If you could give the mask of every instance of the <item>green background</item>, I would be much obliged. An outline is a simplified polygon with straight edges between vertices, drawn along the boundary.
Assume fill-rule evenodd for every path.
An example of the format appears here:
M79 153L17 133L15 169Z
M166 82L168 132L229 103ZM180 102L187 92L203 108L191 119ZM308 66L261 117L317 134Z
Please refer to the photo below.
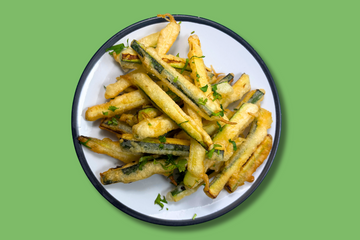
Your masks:
M94 3L90 1L15 1L0 4L1 36L1 71L2 79L1 96L2 124L1 152L1 227L0 236L4 239L95 239L114 238L187 239L236 237L243 239L249 238L292 239L348 239L358 235L359 195L357 175L359 171L358 140L358 102L359 77L357 69L359 62L359 5L351 1L258 1L205 1L201 4L194 1L98 1ZM198 225L186 227L168 227L151 224L135 219L121 212L105 200L92 185L81 168L73 146L71 131L71 110L74 93L79 79L86 65L96 51L112 36L125 27L143 19L167 12L175 14L188 14L210 19L226 26L240 35L259 53L271 72L280 95L283 125L279 149L272 167L262 184L245 202L229 213L217 219Z

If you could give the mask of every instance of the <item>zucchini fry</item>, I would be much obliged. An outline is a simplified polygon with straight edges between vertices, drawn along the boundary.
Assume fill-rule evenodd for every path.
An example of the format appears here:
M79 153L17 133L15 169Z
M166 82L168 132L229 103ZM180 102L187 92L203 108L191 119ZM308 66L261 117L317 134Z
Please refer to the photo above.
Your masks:
M247 92L249 92L251 87L250 84L249 76L246 74L242 74L238 81L232 86L234 92L226 97L221 99L220 102L223 106L225 108L231 103L241 99Z
M151 138L155 138L160 136L172 130L179 128L179 126L173 121L168 117L165 115L163 115L158 117L150 119L151 118L142 121L137 124L135 124L132 128L133 133L137 140L138 139Z
M144 120L149 119L155 118L161 115L163 113L157 109L151 106L152 107L146 107L138 111L134 117L133 121L137 124L138 123Z
M153 48L146 48L135 40L134 40L131 45L134 50L138 53L143 64L144 68L157 77L167 85L170 90L171 90L185 102L198 112L199 110L199 115L209 120L222 120L223 113L218 103L212 101L197 87L193 84L187 80L179 73L173 68L163 61Z
M209 135L200 127L195 123L193 119L183 112L183 111L165 92L144 73L139 73L133 75L132 81L151 101L155 107L162 111L191 137L200 143L203 147L208 148L212 145L212 141Z
M204 163L206 151L205 150L198 142L191 138L190 143L190 149L188 163L188 167L187 165L188 172L195 176L195 177L202 178L206 184L207 188L209 184L209 180L208 177L205 172ZM192 108L187 105L184 106L185 110L194 121L201 127L202 127L202 122L201 118Z
M138 70L136 70L129 73L128 74L117 77L117 82L106 86L105 97L107 99L114 98L117 96L126 89L132 86L134 84L132 84L130 79L133 74L141 71L145 71L141 68Z
M256 170L264 161L268 156L271 150L272 146L272 136L268 134L263 141L257 148L253 154L246 163L241 169L241 170L235 173L229 180L226 185L226 190L229 192L234 192L239 186L243 185L245 181L251 182L255 179L252 175Z
M125 151L129 151L135 153L145 153L163 155L169 155L167 154L178 156L185 156L185 157L189 156L190 142L187 140L170 138L166 138L165 142L161 142L158 138L147 138L140 141L136 139L133 135L129 134L122 134L120 141L120 145Z
M86 120L90 121L94 121L101 118L108 117L113 117L120 114L124 112L141 106L150 103L143 95L139 90L137 90L132 92L121 95L110 101L106 103L89 107L86 112L85 115Z
M192 35L188 38L189 46L189 50L188 57L191 69L192 69L191 77L194 79L194 82L196 86L205 90L205 92L204 90L206 96L210 96L210 97L212 101L212 95L211 97L212 92L211 87L209 83L209 79L207 73L203 59L203 53L201 47L200 41L197 35Z
M201 187L203 185L203 181L201 178L194 187L190 189L185 187L184 184L179 184L176 188L171 191L167 193L166 198L168 201L177 202L184 198L185 197L190 195L196 192L200 186ZM214 172L209 175L209 177L210 179L216 175L217 173L218 172Z
M244 143L240 145L239 149L235 152L226 164L222 171L211 181L210 185L209 190L204 192L211 198L216 198L225 185L233 174L236 173L240 169L253 153L261 142L262 142L267 135L267 131L271 126L272 120L271 113L264 109L260 109L259 117L253 122L249 133Z
M131 48L125 48L118 54L116 54L114 50L113 55L113 56L116 62L117 61L124 70L131 69L136 69L141 67L141 62L135 51ZM157 32L152 34L151 34L139 40L139 42L149 47L155 47L157 44L160 33L161 32Z
M170 168L168 169L162 167L166 164L166 160L162 159L161 160L147 161L144 165L142 162L138 163L131 163L119 168L112 168L107 171L100 174L100 179L103 185L107 185L120 182L125 183L129 183L145 179L155 174L169 174L174 170Z
M101 129L105 130L118 134L128 133L131 134L132 132L132 127L127 124L118 120L116 116L114 116L116 117L103 119L99 127Z
M120 146L119 141L113 141L109 138L105 138L102 140L94 138L91 138L83 136L79 136L78 139L80 143L94 152L107 155L117 159L125 163L130 163L134 161L136 161L144 154L138 153L134 153L123 151L121 150Z
M231 145L231 142L235 140L254 119L258 114L259 108L257 105L250 103L244 103L241 107L233 116L229 121L234 122L238 123L235 125L225 124L221 129L215 136L213 139L214 145L218 145L218 147L215 147L215 152L213 155L215 160L220 161L226 161L230 158L234 151L232 145L229 149L229 145ZM217 150L225 150L225 153L220 155L216 154Z
M256 104L259 108L260 106L260 104L264 98L265 92L265 90L263 89L255 89L257 90L253 90L246 94L246 95L242 101L240 102L236 108L239 109L243 104L247 102L247 103L251 103Z
M160 17L165 19L169 22L167 26L160 31L160 33L156 49L157 53L161 56L166 54L169 50L177 38L179 34L180 30L180 24L177 23L172 15L167 13L168 14L158 14L157 17Z

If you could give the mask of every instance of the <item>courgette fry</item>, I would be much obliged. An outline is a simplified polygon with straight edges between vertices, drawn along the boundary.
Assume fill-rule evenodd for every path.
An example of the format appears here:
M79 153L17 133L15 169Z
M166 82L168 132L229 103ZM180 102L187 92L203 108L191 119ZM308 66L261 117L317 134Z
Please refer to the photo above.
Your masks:
M151 101L155 107L162 111L191 137L200 143L204 147L208 149L212 144L212 141L209 135L200 127L195 123L193 119L186 114L184 112L165 92L144 73L137 73L139 74L134 74L132 80L134 85L136 85Z
M135 40L134 40L131 45L133 49L137 52L141 59L143 64L144 68L157 77L167 85L170 90L171 90L185 102L198 112L199 110L199 115L209 120L221 120L223 115L219 105L216 101L214 102L209 99L200 89L193 84L187 80L179 73L173 68L163 61L153 48L146 48Z
M113 117L122 113L129 110L134 109L143 105L151 103L147 100L140 91L141 90L137 90L132 92L121 95L112 100L106 103L93 106L88 108L85 114L85 119L89 121L94 121L101 118L109 117Z
M109 131L115 133L120 134L127 133L131 134L132 132L132 127L125 123L118 120L117 116L115 116L115 122L113 118L109 118L103 119L99 127L101 129Z
M268 134L263 141L257 148L253 154L246 163L241 169L241 170L232 175L232 176L227 183L225 188L229 192L234 192L239 186L243 185L245 181L251 182L255 179L252 175L256 170L264 161L268 156L271 150L272 146L272 136Z
M123 114L122 114L119 120L123 122L125 122L129 125L131 126L135 125L134 116L134 115L129 113L125 113Z
M129 48L125 48L118 54L116 54L114 50L113 55L115 61L119 63L123 70L134 69L136 69L141 67L141 62L138 57L136 53L133 49ZM151 34L139 40L139 42L149 47L155 47L157 44L160 33L161 32L157 32L152 34Z
M133 71L125 75L123 75L119 77L117 77L117 82L110 84L106 86L105 94L105 98L107 99L114 98L117 96L126 89L132 86L131 80L130 79L131 75L140 71L143 71L142 67L141 69Z
M152 119L157 117L161 115L163 113L157 109L151 106L152 107L147 107L142 109L138 111L134 117L133 121L137 124L138 123L144 120L148 119Z
M165 115L161 115L161 116L154 118L149 118L140 122L132 127L132 131L134 135L137 139L152 138L158 137L172 130L179 128L179 126L173 121L168 117Z
M203 185L203 181L201 178L200 180L194 188L185 188L187 187L183 184L180 184L174 189L167 193L166 198L168 201L177 202L184 198L184 197L189 196L197 191L199 187L200 187ZM215 176L218 172L214 172L209 175L209 179L210 179Z
M120 145L124 151L127 151L135 153L146 153L150 154L169 155L182 156L186 157L189 156L190 142L187 140L168 138L163 142L156 138L147 138L140 141L136 139L133 135L129 134L122 134L120 141Z
M193 139L190 139L190 149L188 163L188 167L187 165L188 172L197 177L203 179L207 188L209 185L209 181L208 177L205 172L204 163L206 151L205 150L198 142ZM192 108L187 105L184 106L185 110L194 121L201 127L202 127L202 122L201 118Z
M220 102L225 109L230 103L231 103L241 99L247 92L249 92L251 87L250 84L249 76L246 74L242 74L238 81L232 86L234 91L233 93L225 98L221 98Z
M244 143L240 145L239 149L234 153L220 173L211 181L210 186L208 191L203 191L211 198L216 198L225 185L233 174L237 172L240 169L253 153L261 142L263 141L267 134L267 130L271 127L272 120L271 113L264 109L260 109L259 116L252 124L250 131Z
M104 154L117 159L125 163L130 163L134 161L136 161L144 154L138 153L134 153L128 152L121 150L120 146L119 141L113 141L109 138L105 138L101 140L99 139L82 136L79 136L78 139L80 143L92 151L97 153Z
M194 84L198 87L202 89L206 96L210 96L211 101L212 99L212 95L211 97L212 92L204 62L203 58L203 54L199 38L197 35L192 35L188 38L189 46L189 50L188 57L190 66L192 70L191 76L194 80Z
M259 107L264 98L265 92L265 90L263 89L255 89L257 90L253 90L246 94L246 95L242 101L240 102L236 108L236 109L240 108L243 104L247 102L247 103L251 103L255 104Z
M168 14L158 14L157 17L159 17L163 18L168 21L169 21L168 25L160 31L160 33L157 44L156 50L159 55L165 55L169 50L177 38L179 34L180 30L180 24L177 23L174 18L171 14L167 13Z
M160 159L161 160L149 161L144 164L138 163L132 163L119 168L112 168L107 171L100 174L100 179L103 185L107 185L120 182L125 183L129 183L145 179L150 177L155 174L167 174L171 173L174 169L166 169L163 167L166 163L166 160Z
M234 125L226 124L222 128L213 138L214 146L218 145L220 147L215 147L215 152L213 155L215 160L220 161L226 161L230 158L233 153L233 147L228 148L230 144L231 146L231 141L234 141L254 119L258 114L259 108L257 105L250 103L244 103L241 107L230 119L231 122L235 122L238 124ZM216 154L216 150L225 150L225 154L221 155Z

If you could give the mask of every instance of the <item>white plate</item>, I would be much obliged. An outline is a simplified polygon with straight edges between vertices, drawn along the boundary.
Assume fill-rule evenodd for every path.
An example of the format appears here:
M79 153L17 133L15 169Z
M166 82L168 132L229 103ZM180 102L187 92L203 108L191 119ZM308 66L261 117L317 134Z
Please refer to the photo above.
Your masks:
M215 200L211 199L205 195L201 188L195 193L176 203L168 203L161 212L159 205L153 205L158 193L164 195L173 188L168 179L159 175L155 175L145 180L127 184L120 183L104 186L100 183L99 174L120 164L117 160L105 155L96 154L88 149L81 147L77 140L78 135L82 135L101 139L107 137L117 140L112 134L99 129L99 121L90 122L85 120L85 112L88 107L106 102L104 95L105 91L104 86L115 82L118 76L124 74L119 66L104 49L116 44L130 42L134 39L138 39L160 30L168 24L163 19L157 18L147 19L132 25L118 33L105 43L92 58L81 76L74 98L72 113L72 125L74 144L80 162L89 179L99 192L111 203L124 212L132 216L145 221L165 225L189 225L207 221L222 215L236 207L252 193L262 181L268 171L275 156L279 141L281 124L280 105L275 85L266 66L254 49L239 36L225 27L209 20L191 16L179 15L174 15L177 21L182 21L180 34L169 53L186 58L188 51L188 38L193 31L199 36L205 57L204 61L207 66L213 65L217 72L234 73L236 81L242 73L248 73L252 89L263 88L266 92L262 107L273 113L273 123L268 132L274 137L273 148L267 160L254 173L255 181L239 187L236 192L229 194L223 190ZM192 220L194 214L197 214L196 220Z

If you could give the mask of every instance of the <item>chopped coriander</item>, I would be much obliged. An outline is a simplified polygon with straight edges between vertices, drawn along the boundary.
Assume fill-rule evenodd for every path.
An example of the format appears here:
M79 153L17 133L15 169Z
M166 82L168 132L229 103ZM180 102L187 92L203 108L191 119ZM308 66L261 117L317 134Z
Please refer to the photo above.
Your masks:
M119 115L115 115L115 118L120 119L120 116Z
M113 112L117 109L120 109L114 106L109 106L108 110L109 110Z
M206 92L208 88L208 85L206 85L200 88L200 90L203 90L201 91Z
M159 149L163 149L164 147L163 143L162 145L161 143L159 146Z
M186 169L187 160L185 159L181 159L181 161L180 159L176 165L177 169L178 167L179 172L184 172Z
M198 102L199 104L204 105L205 105L208 99L206 97L204 101L201 97Z
M150 123L147 124L150 126L152 126L152 124Z
M224 115L224 110L222 104L220 104L220 106L222 110L222 111L216 113L212 113L213 116L219 116L223 117Z
M212 149L209 151L207 151L206 155L208 159L211 159L215 150L215 147L222 147L222 146L218 144L214 144ZM219 152L218 150L218 154L219 156Z
M108 115L108 112L106 112L102 111L103 115L106 115L104 116Z
M168 210L168 208L165 209Z
M125 47L123 43L120 44L116 45L115 45L111 47L106 49L105 52L107 52L113 50L112 52L109 52L110 56L111 54L112 56L114 51L116 54L119 54Z
M166 137L164 136L159 136L158 138L161 143L165 143L166 141Z
M196 216L198 215L195 213L192 219L193 220L195 220Z
M183 22L181 21L177 24L181 24Z
M179 57L179 53L177 53L176 57Z
M90 149L92 148L90 147L87 145L86 145L91 139L92 138L87 138L89 139L85 142L78 141L81 142L79 143Z
M187 57L185 64L183 68L182 68L180 73L182 74L186 68L189 62L189 60Z
M175 84L178 80L178 76L177 76L173 79L173 80Z
M213 95L214 97L213 101L215 101L217 99L222 99L222 95L217 92L217 85L216 84L212 86Z
M126 48L129 48L129 39L127 39L127 44Z
M156 205L156 204L160 206L162 211L163 208L164 206L163 202L164 203L168 204L166 203L168 203L164 196L162 200L161 197L160 193L159 193L155 201L154 200L154 205Z
M218 122L216 122L219 128L219 130L217 131L221 132L223 130L224 126L220 126L222 125Z
M190 60L193 58L205 58L205 56L195 56L195 55L191 57Z
M195 33L195 31L192 31L191 34Z
M110 122L110 120L108 122L109 125L115 125L115 126L118 125L118 122L117 119L113 117ZM111 123L110 123L111 122Z
M106 91L106 86L105 85L103 86Z
M138 169L140 170L144 170L142 169L144 165L149 161L147 160L151 160L155 158L152 156L144 156L140 158L139 161Z
M233 141L230 139L229 138L229 142L232 143L233 147L233 151L236 151L237 149L235 141Z
M200 75L197 73L196 74L196 81L199 82Z

